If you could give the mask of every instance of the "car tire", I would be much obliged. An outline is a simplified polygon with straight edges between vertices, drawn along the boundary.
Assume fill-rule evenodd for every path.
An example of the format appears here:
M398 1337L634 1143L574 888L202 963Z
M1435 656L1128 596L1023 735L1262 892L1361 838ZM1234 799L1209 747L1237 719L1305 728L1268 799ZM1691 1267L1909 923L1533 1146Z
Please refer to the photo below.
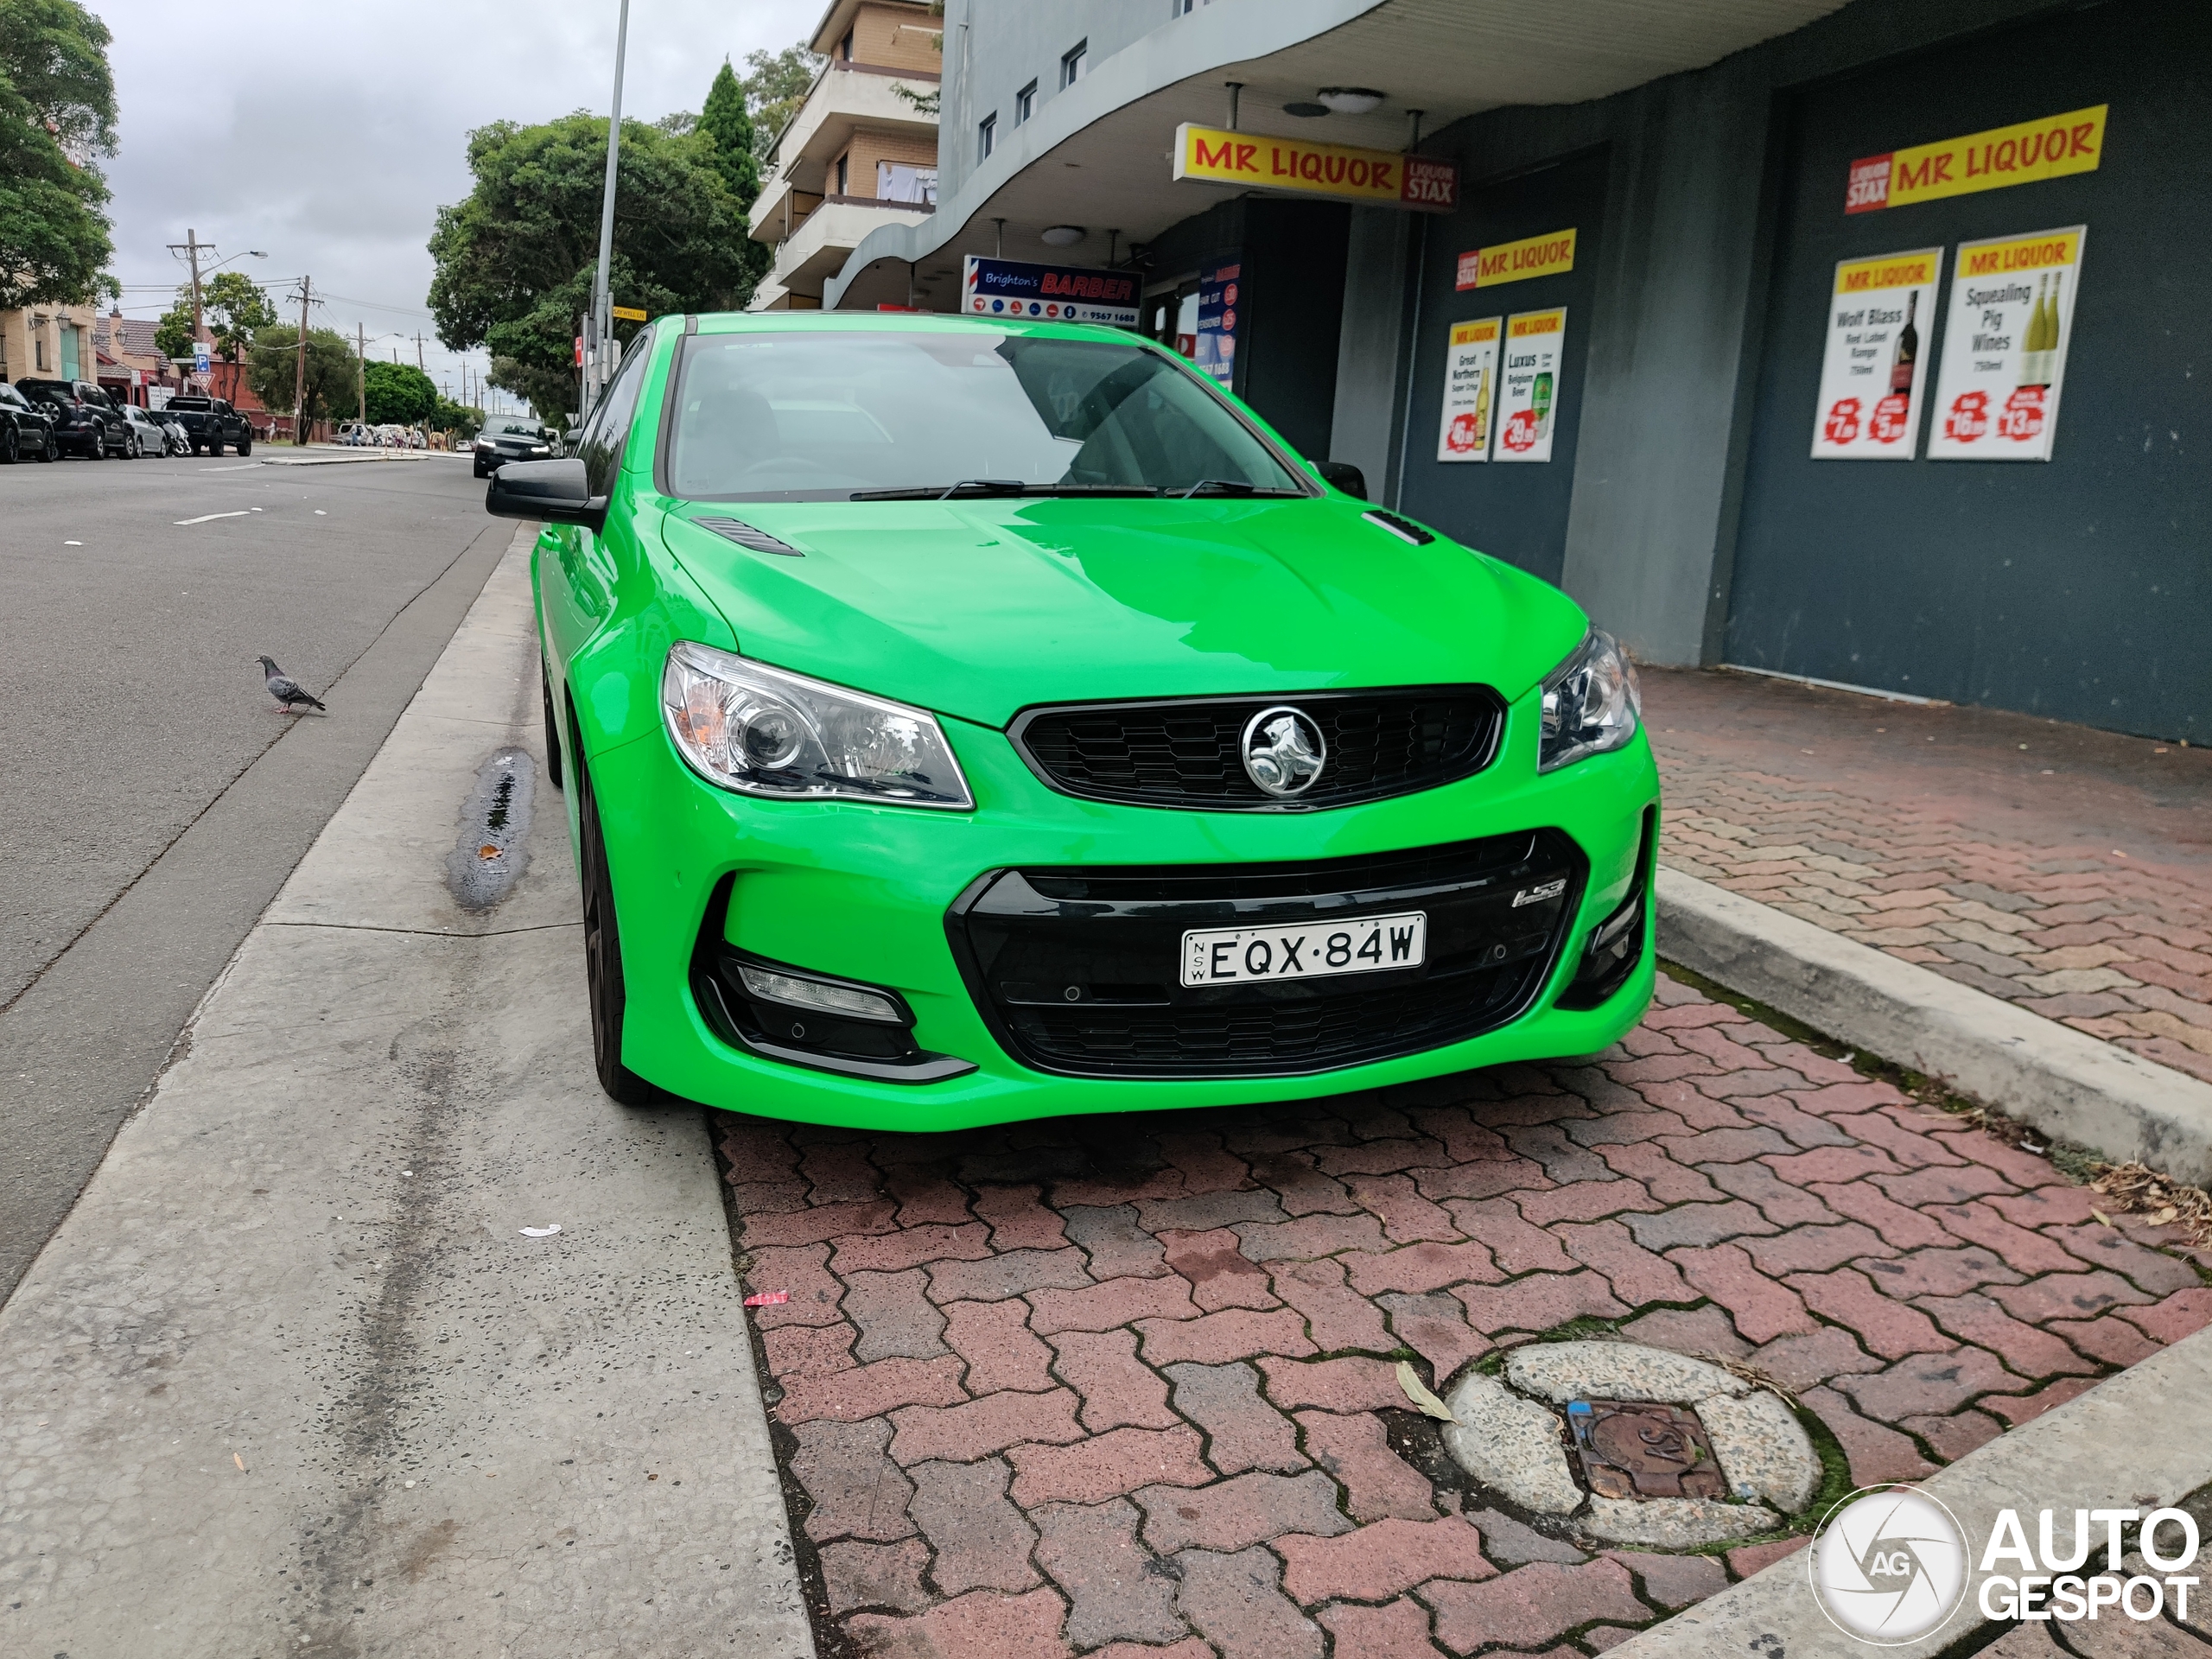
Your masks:
M16 427L10 425L0 431L0 464L11 465L16 464L20 458L20 435Z
M550 682L550 665L541 659L542 707L548 779L554 789L563 789L563 763L559 727Z
M250 454L253 441L250 436L241 438L235 446L235 452L238 456L245 457Z
M128 437L125 458L135 460L143 459L143 452L141 442L134 431Z
M42 445L36 455L37 461L42 464L52 463L59 459L59 449L50 426L45 432Z
M577 763L584 940L594 1066L602 1090L620 1105L639 1108L658 1103L662 1092L621 1063L621 1043L626 999L618 922L595 794L580 755Z
M474 475L475 479L480 480L487 475L485 468L480 461L473 466Z
M220 437L212 437L207 443L208 453L212 458L220 458L224 453L224 446Z

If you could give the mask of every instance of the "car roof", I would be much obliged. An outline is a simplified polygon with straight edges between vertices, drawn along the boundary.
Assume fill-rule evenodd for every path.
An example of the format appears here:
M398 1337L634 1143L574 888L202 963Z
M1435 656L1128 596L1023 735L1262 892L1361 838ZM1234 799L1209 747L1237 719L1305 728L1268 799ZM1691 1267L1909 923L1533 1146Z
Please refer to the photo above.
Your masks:
M955 313L881 313L827 311L699 314L696 331L700 335L765 333L863 332L893 334L1012 334L1104 342L1165 350L1155 342L1123 327L1006 316L976 316ZM672 333L682 330L684 320L672 317L663 321Z

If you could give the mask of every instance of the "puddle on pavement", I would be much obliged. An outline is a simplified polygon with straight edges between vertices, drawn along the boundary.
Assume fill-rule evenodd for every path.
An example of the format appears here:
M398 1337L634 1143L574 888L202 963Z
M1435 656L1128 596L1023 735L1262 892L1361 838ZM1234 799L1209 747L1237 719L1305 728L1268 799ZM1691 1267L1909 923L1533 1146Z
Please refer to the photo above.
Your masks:
M537 767L533 756L521 747L497 750L479 770L474 785L462 810L461 833L448 861L448 885L458 902L466 909L480 912L491 908L505 898L530 861L526 844L531 823Z

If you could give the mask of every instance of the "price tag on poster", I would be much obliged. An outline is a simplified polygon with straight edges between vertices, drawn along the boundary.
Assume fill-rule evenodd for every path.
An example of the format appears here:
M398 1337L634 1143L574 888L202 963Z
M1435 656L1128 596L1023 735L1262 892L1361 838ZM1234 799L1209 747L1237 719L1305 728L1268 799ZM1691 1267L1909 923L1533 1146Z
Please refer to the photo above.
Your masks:
M1497 461L1548 462L1551 459L1567 310L1561 308L1512 315L1506 319L1493 459Z
M1930 459L2050 460L2051 454L2087 226L1960 245L1955 255L1950 303L1929 450Z
M1928 360L1923 340L1933 332L1934 302L1943 250L1936 248L1838 263L1829 308L1827 335L1811 454L1817 459L1913 459L1916 452Z
M1439 461L1485 461L1490 459L1492 414L1497 391L1497 358L1503 319L1494 317L1452 324L1449 334L1438 453Z

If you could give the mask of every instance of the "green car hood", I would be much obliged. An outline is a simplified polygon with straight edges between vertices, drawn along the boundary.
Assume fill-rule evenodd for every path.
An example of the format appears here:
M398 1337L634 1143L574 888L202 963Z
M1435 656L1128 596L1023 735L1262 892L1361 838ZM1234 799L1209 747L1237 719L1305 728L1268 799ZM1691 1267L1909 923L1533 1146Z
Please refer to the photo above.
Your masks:
M686 504L664 518L664 544L721 607L746 656L817 677L1000 728L1027 705L1060 701L1467 683L1489 683L1510 701L1524 694L1575 646L1587 625L1580 607L1554 588L1440 537L1419 547L1363 518L1359 503L1332 497L1292 500L1005 499L963 502ZM690 521L735 517L804 556L753 550Z

